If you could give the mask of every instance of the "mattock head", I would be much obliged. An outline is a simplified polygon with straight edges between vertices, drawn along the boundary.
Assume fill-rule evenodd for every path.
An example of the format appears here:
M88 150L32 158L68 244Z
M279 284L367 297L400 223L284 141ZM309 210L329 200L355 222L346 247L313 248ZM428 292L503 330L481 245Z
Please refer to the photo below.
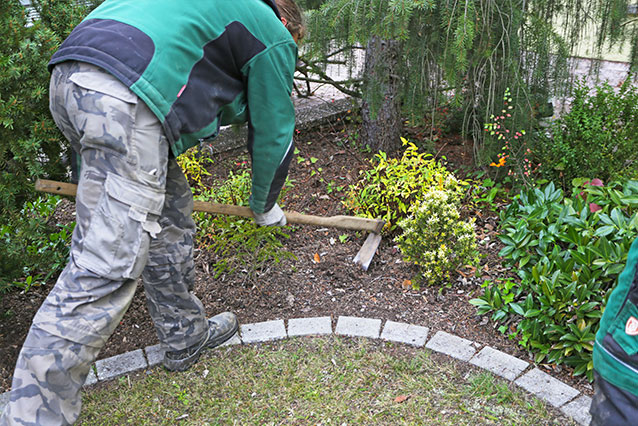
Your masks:
M353 263L360 264L363 270L367 271L369 266L376 251L381 241L381 233L371 232L366 239L363 245L354 258Z

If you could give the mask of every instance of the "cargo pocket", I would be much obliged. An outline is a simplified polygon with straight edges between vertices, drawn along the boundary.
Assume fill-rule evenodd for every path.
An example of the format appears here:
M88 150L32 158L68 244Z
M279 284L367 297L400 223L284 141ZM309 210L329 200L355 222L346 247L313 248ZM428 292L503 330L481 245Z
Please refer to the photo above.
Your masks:
M127 103L134 104L138 103L138 97L119 80L115 77L93 66L87 71L74 72L68 79L82 88L109 95Z
M82 251L75 260L77 265L95 273L102 277L115 280L129 278L137 278L141 273L147 261L150 238L160 232L161 228L157 221L164 203L164 192L145 186L113 174L109 173L104 183L104 190L93 213L83 244Z

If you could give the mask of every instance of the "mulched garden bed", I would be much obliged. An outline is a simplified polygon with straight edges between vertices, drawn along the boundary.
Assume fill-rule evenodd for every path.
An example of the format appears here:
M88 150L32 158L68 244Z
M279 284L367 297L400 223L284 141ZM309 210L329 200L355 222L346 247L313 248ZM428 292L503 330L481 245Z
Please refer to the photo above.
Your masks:
M475 307L467 302L481 293L482 280L512 275L503 265L497 254L501 247L496 236L497 221L496 212L471 212L475 219L482 257L480 278L469 272L458 274L448 288L432 287L415 290L408 284L415 271L401 260L401 255L390 238L383 239L368 271L363 271L351 261L366 237L362 234L307 226L292 226L290 239L284 240L284 249L298 258L270 264L256 275L243 270L214 279L212 272L213 254L203 250L196 251L197 274L195 292L205 305L209 316L227 310L235 312L242 323L316 316L332 316L334 324L340 315L356 316L411 323L431 328L430 333L442 330L500 350L532 363L533 359L514 342L496 330L496 325L486 317L477 316ZM296 145L305 161L293 160L290 176L294 186L287 192L283 203L288 210L317 215L348 214L341 202L348 185L356 182L359 170L365 167L371 155L356 149L346 142L357 132L356 125L342 126L341 122L297 134ZM33 315L52 286L53 282L46 286L33 288L26 293L15 292L2 295L0 303L0 392L8 390L17 355L28 330ZM99 355L104 358L158 343L148 312L141 283L132 304L123 320ZM446 157L449 170L468 170L471 166L472 152L471 143L455 136L436 143L437 155ZM237 151L213 155L214 163L210 168L212 175L209 179L222 179L229 171L240 167L244 152ZM593 390L585 378L572 378L569 369L548 365L538 367L590 396ZM62 223L73 219L74 203L66 199L58 209L55 219ZM350 236L343 244L338 237L345 234ZM343 186L343 191L336 190L336 186Z

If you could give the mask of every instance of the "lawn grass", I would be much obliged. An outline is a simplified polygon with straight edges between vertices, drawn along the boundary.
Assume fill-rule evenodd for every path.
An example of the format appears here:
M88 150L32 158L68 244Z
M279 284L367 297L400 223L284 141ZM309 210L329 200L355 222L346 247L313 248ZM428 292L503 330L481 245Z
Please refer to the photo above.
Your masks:
M169 373L160 367L132 374L85 390L83 397L83 409L79 424L90 425L281 425L483 425L521 425L574 424L570 419L510 383L484 371L425 350L418 350L399 345L363 339L351 339L332 336L324 338L302 338L261 345L231 346L208 352L191 370L183 373Z

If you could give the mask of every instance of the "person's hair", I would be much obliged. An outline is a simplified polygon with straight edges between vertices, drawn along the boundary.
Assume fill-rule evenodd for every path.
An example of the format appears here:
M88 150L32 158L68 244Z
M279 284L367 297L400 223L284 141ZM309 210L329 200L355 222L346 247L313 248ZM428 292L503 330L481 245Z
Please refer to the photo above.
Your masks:
M275 0L281 16L286 19L287 22L286 27L290 33L297 36L300 41L305 35L306 28L302 11L301 10L294 0Z

